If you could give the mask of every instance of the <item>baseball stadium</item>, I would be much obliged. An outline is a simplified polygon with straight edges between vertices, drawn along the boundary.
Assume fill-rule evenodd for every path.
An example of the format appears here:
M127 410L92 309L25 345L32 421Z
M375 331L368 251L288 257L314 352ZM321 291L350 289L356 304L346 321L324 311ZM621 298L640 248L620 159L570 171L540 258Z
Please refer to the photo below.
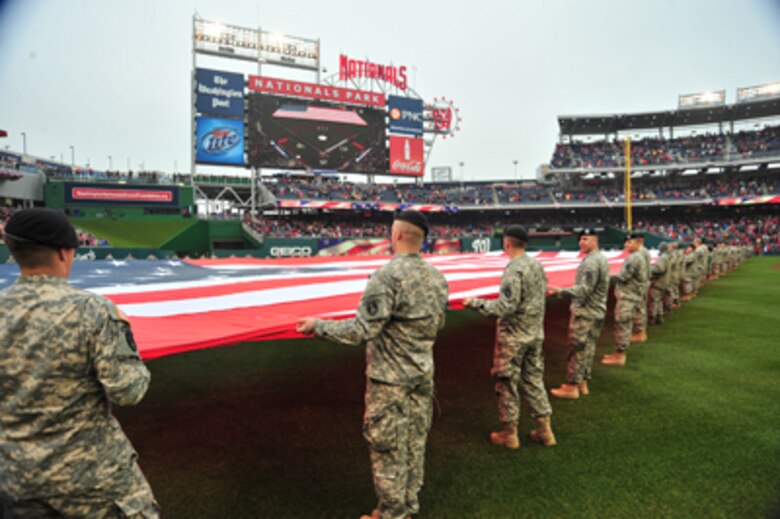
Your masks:
M371 388L395 384L375 375L385 335L394 356L421 369L405 342L424 344L418 329L406 336L401 331L438 297L430 286L398 281L389 310L372 291L404 252L406 227L424 231L415 255L443 279L447 290L440 325L429 339L430 430L422 435L424 461L408 474L422 485L397 517L444 518L729 518L780 517L780 203L780 69L764 83L679 95L676 103L641 112L616 99L609 112L574 111L563 97L554 121L557 137L545 143L546 160L533 171L489 174L465 179L463 161L439 159L441 151L468 139L469 116L483 107L416 92L411 67L340 51L335 61L327 40L266 31L249 23L226 23L193 14L190 48L175 60L191 60L188 168L116 167L110 154L107 169L77 161L75 145L59 156L28 150L28 130L0 114L0 291L1 347L14 352L20 337L10 294L29 273L18 244L49 246L23 224L42 207L67 219L78 241L67 273L68 284L108 303L128 326L132 357L152 375L143 399L133 406L112 405L108 388L99 392L131 444L160 514L118 506L118 517L226 518L394 517L380 455L414 452L414 446L380 448L370 429ZM540 289L539 372L522 363L514 388L519 418L507 419L497 360L502 347L517 348L524 328L496 309L522 296L509 277L520 255L542 270L544 281L534 286L528 271L520 273L523 298ZM12 391L28 382L34 355L0 356L0 467L10 474L17 459L7 453L38 440L14 435L23 417L46 411L21 404ZM578 295L592 281L585 260L594 251L603 257L603 310L591 323L590 360L584 376L571 376L577 349L575 308L590 297ZM56 510L57 493L23 495L0 474L0 517L28 517L13 507L25 500L50 499L47 517L78 517ZM627 272L642 262L639 247L649 258L634 302L627 294ZM338 339L350 322L367 329L360 340ZM418 302L403 311L402 290L410 290ZM46 326L55 329L60 315L52 314ZM678 91L696 88L676 79ZM524 298L515 313L529 312ZM375 330L375 315L388 319ZM631 299L630 317L620 309ZM533 376L542 396L530 389Z

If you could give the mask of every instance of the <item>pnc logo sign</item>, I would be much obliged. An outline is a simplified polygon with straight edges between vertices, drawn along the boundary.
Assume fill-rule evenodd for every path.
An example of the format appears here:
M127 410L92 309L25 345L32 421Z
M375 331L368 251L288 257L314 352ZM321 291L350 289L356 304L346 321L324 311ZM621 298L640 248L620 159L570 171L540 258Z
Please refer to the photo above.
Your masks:
M396 96L390 95L388 99L389 132L393 133L397 133L417 136L421 136L423 132L423 102L419 99Z

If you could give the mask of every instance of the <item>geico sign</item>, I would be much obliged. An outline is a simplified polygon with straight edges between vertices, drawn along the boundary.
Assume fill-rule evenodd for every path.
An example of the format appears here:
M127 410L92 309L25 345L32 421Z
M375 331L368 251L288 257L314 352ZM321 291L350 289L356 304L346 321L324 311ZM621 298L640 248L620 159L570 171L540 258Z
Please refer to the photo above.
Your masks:
M275 246L270 248L270 256L273 257L294 257L292 256L307 257L312 256L312 248L308 246Z

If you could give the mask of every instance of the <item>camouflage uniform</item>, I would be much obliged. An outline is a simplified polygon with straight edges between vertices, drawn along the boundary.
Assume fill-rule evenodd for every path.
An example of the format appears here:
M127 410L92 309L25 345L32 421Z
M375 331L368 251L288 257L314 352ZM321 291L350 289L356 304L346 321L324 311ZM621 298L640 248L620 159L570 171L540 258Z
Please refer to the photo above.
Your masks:
M697 278L696 269L696 258L692 252L684 255L683 260L682 283L681 282L682 291L685 296L691 295L696 292L696 282Z
M680 244L676 241L672 256L671 267L672 265L670 284L669 288L672 305L680 305L680 285L682 276L683 264L683 252L680 248Z
M650 306L651 310L649 318L651 322L658 324L663 323L665 309L671 310L671 302L669 298L665 299L665 293L670 283L671 275L671 258L672 254L668 249L666 244L662 244L658 247L661 252L656 262L651 268L651 275L652 283L650 291Z
M367 344L367 380L363 434L368 441L375 489L382 518L402 518L419 511L418 493L423 483L425 445L432 419L433 383L433 347L438 331L444 326L448 297L448 286L444 276L417 254L397 254L391 261L372 275L363 295L355 318L341 321L316 321L313 333L320 338L351 345Z
M644 276L645 276L642 282L642 292L641 294L642 304L638 305L633 317L633 333L640 333L647 328L648 315L647 314L649 289L650 285L650 279L651 257L649 252L642 244L638 251L645 263Z
M640 304L645 306L644 295L644 284L647 277L647 264L639 251L629 255L626 259L619 274L612 277L616 280L615 293L616 297L614 333L617 351L623 353L629 348L632 329L632 322Z
M563 289L558 292L559 297L570 296L572 300L570 307L570 318L567 341L569 349L567 360L566 382L575 385L591 378L591 369L596 347L606 313L609 287L609 267L606 257L599 251L593 251L584 258L577 270L574 287Z
M702 243L696 247L693 253L695 266L694 267L694 277L693 281L694 285L694 291L697 292L703 285L707 276L707 266L709 254L707 246Z
M0 414L0 492L10 517L159 517L159 509L150 487L136 462L137 454L110 411L110 404L133 405L140 401L148 387L150 375L139 356L128 324L109 300L73 287L63 278L49 275L20 276L15 284L0 293Z
M505 424L518 424L520 412L520 399L519 386L534 418L549 416L552 411L543 381L544 361L542 345L544 337L544 320L547 280L542 266L537 260L525 254L521 254L510 261L505 270L501 281L499 298L495 300L472 299L469 307L477 310L484 316L497 317L493 364L491 374L494 378L500 421Z

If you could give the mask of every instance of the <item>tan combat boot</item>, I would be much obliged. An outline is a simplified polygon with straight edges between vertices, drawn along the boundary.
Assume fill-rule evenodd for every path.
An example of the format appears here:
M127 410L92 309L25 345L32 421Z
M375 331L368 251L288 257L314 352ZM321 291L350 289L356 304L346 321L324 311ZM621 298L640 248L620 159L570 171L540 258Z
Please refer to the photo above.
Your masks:
M621 366L625 365L626 361L626 357L625 353L617 352L609 355L605 355L601 360L601 364L606 365L612 365Z
M647 334L645 330L642 331L634 334L633 334L630 339L632 343L642 343L647 341Z
M537 428L531 431L530 436L533 441L541 443L545 446L550 447L555 446L557 442L550 425L550 417L548 416L536 418L537 424Z
M589 390L587 380L583 380L579 383L578 388L579 392L581 396L586 396L589 394Z
M504 446L511 449L518 449L520 446L520 442L517 433L517 425L508 423L504 425L503 430L499 432L494 432L490 434L490 441L496 444Z
M557 388L550 389L550 394L556 398L567 399L579 399L580 395L580 391L578 385L570 384L566 383Z

